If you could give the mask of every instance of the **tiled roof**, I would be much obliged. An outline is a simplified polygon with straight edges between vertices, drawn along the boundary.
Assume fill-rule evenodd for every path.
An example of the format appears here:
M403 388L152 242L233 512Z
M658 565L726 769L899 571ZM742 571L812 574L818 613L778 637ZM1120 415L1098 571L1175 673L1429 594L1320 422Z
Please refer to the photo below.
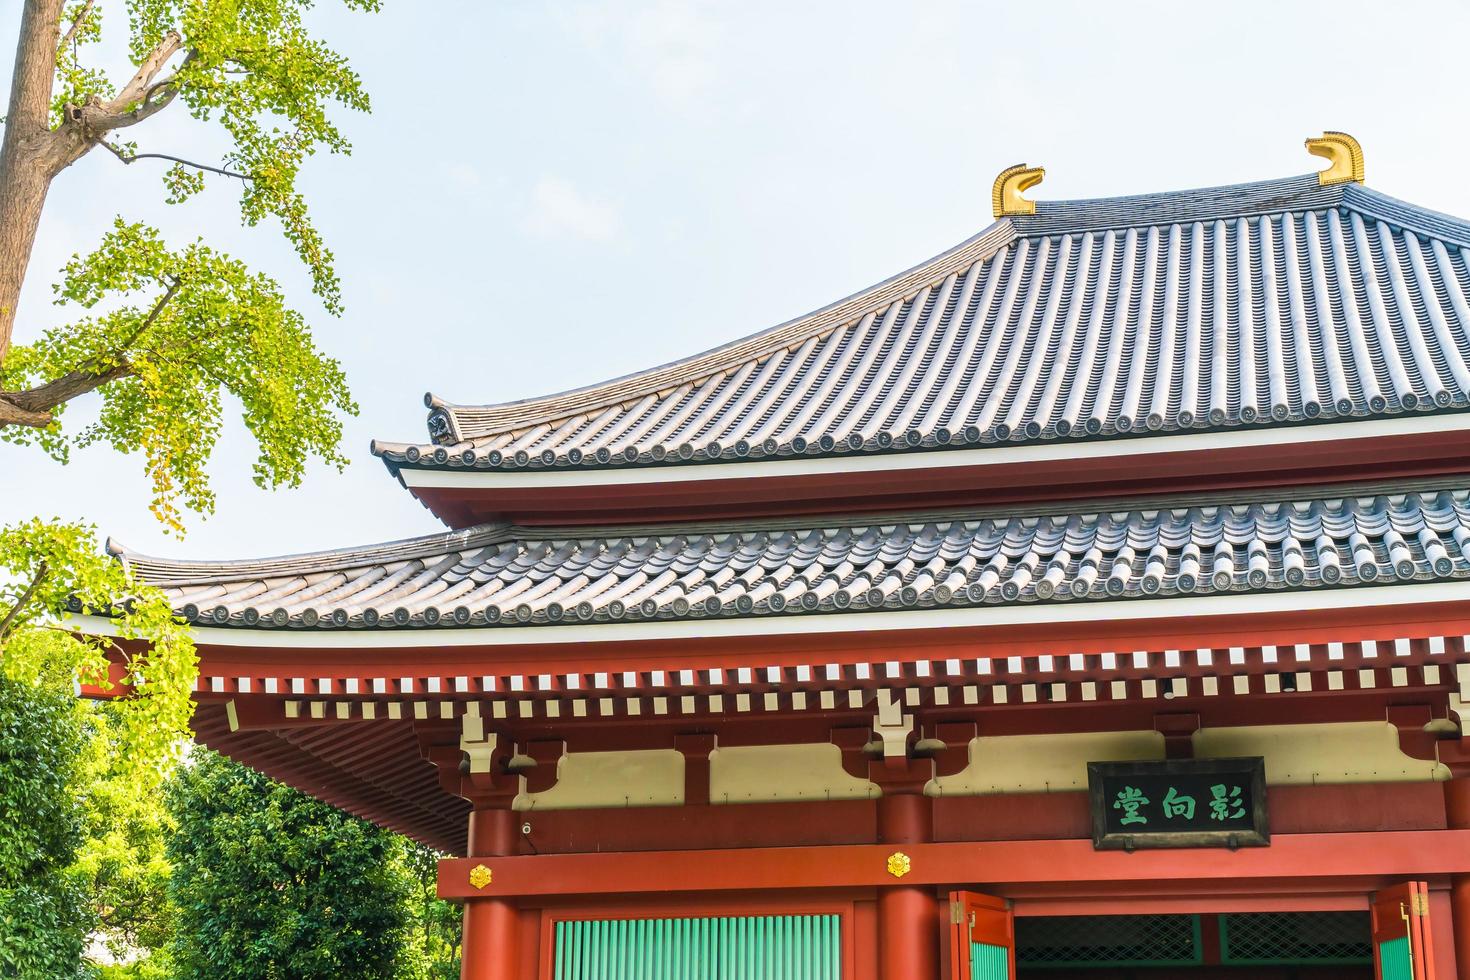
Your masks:
M373 547L267 560L220 563L164 561L108 544L142 578L166 589L184 616L203 625L330 630L414 627L530 627L542 625L747 617L1191 595L1470 578L1470 489L1401 492L1289 502L1258 499L1223 505L1118 506L1103 512L1025 512L928 515L831 524L769 521L741 525L554 530L491 526Z
M461 469L530 469L736 460L1144 435L1459 409L1470 403L1470 224L1406 204L1353 183L1322 187L1309 176L1223 188L1091 201L1037 203L1036 214L1003 218L980 235L910 271L815 313L703 354L618 380L540 399L488 406L458 406L430 397L430 445L374 443L389 465Z

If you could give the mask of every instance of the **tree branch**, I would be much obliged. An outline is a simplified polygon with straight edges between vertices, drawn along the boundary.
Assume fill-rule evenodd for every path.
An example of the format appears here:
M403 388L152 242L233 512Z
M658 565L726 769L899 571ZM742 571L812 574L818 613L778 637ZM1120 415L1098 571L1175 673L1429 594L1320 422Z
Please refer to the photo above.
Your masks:
M153 153L130 153L104 140L99 143L122 162L129 165L139 160L150 159L166 160L200 170L243 180L253 180L249 175L193 161L167 154Z
M133 76L113 99L104 102L95 97L80 105L68 104L64 111L65 125L54 134L52 172L57 173L83 155L112 130L137 125L167 107L177 95L176 73L155 82L160 71L183 46L182 38L171 30L143 60ZM191 51L184 61L186 66L195 55Z
M54 417L54 408L133 373L133 365L124 357L120 357L117 363L101 369L76 369L48 382L27 390L10 392L0 391L0 426L12 424L40 428L50 424ZM182 286L182 279L172 278L168 287L136 329L119 346L119 354L125 353L157 319Z
M83 8L69 26L57 47L58 54L68 46L78 34L80 28L87 20L95 5L95 0L86 0Z
M139 65L134 75L123 87L115 98L102 106L105 112L112 114L120 113L135 103L145 101L150 85L165 65L183 47L183 40L177 32L169 31Z
M134 367L125 360L118 364L100 371L86 370L74 370L51 381L33 388L16 392L0 392L0 424L15 424L43 427L52 422L54 409L63 404L132 373Z
M0 623L0 643L10 633L22 609L31 599L49 571L48 563L44 560L39 565L36 573L27 587L22 593Z
M150 89L144 97L122 105L131 105L131 108L118 108L119 100L104 104L90 103L82 106L68 105L66 111L66 120L80 128L82 137L85 141L82 152L94 142L99 142L110 131L137 125L166 108L176 96L178 91L171 79L157 90ZM157 92L162 92L162 96L155 101L152 96Z

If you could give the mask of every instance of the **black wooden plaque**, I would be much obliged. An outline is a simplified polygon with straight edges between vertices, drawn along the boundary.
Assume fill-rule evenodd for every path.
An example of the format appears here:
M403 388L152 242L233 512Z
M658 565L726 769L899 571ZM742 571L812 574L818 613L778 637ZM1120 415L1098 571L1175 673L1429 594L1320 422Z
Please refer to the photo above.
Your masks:
M1121 849L1264 846L1269 844L1264 763L1261 757L1246 758L1087 763L1095 849Z

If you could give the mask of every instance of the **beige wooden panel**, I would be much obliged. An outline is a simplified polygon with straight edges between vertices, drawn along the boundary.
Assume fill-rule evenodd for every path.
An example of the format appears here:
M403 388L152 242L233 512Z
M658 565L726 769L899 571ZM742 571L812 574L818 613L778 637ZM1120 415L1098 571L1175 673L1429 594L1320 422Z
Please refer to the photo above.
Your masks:
M1438 763L1410 758L1399 750L1396 728L1386 722L1339 723L1203 728L1194 737L1195 755L1202 758L1262 756L1266 759L1267 784L1388 782L1441 780L1449 777L1448 771Z
M532 810L676 805L683 803L684 761L682 754L672 749L567 753L560 759L557 785L543 793L520 793L515 802L515 810Z
M1090 761L1123 761L1164 758L1164 737L1153 731L1117 732L1052 734L1048 735L983 737L971 740L969 766L958 774L932 781L927 789L930 795L972 795L1008 793L1082 790L1087 788L1086 763Z
M840 750L832 744L808 744L720 748L711 754L711 801L716 804L827 799L858 799L879 795L876 786L866 780L853 777L842 768Z

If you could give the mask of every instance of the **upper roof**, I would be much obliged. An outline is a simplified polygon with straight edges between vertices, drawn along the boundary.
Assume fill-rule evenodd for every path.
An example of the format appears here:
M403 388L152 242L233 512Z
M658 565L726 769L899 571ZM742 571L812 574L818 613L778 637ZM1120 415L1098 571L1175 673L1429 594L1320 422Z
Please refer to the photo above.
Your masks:
M1313 175L1201 190L1084 201L1036 203L1035 214L1007 215L972 239L900 275L804 317L689 358L619 379L542 398L485 406L454 405L429 395L431 444L374 443L374 451L393 467L520 470L656 465L1137 436L1462 409L1470 402L1470 223L1407 204L1351 182L1323 186Z
M495 525L376 546L256 561L204 562L157 560L108 544L142 579L165 590L184 617L201 625L309 631L430 627L483 627L531 630L544 626L930 609L1232 593L1456 580L1470 576L1470 491L1408 488L1362 488L1353 496L1244 496L1110 504L1105 510L1032 508L874 518L555 530Z

